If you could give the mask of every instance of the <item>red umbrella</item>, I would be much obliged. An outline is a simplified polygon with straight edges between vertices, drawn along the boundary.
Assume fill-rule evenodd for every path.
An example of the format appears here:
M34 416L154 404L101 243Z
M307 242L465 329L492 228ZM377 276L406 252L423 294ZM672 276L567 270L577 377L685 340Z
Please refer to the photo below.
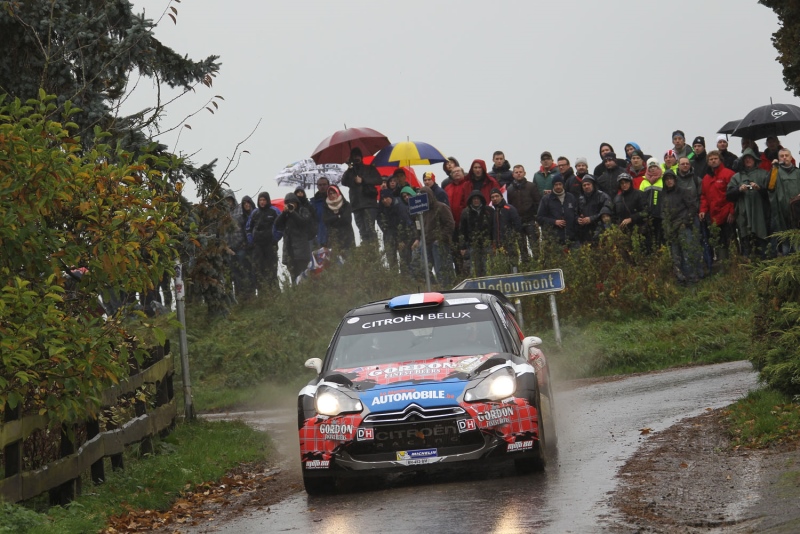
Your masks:
M399 168L403 170L408 184L417 189L418 189L422 186L414 170L410 167L405 166ZM381 166L376 168L382 177L391 177L398 168L398 167L390 166ZM362 160L364 164L372 164L375 156L364 156Z
M321 142L311 155L312 159L318 164L339 164L344 163L349 159L351 149L357 147L361 149L363 155L371 155L390 144L389 140L385 135L370 128L346 128L336 132Z

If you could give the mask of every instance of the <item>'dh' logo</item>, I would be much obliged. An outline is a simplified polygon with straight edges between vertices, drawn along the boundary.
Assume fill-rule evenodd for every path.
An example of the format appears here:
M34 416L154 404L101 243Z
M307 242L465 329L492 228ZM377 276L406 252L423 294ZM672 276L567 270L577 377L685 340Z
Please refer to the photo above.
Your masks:
M788 112L775 109L773 109L771 113L771 114L774 119L778 119L787 114L787 113Z
M476 429L476 422L472 419L462 419L457 421L458 430L461 433L469 431L472 431Z
M374 440L374 428L358 428L357 433L357 441L365 441Z

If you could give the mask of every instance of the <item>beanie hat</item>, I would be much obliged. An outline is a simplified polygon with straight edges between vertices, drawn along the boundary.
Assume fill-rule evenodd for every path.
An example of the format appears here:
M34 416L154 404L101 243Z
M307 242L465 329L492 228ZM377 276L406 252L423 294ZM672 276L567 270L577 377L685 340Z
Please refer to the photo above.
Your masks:
M662 179L665 181L668 179L671 179L676 180L676 176L673 170L671 169L667 169L664 174Z
M612 151L613 152L608 152L603 156L603 160L612 160L610 159L616 160L616 154Z
M562 183L563 185L565 182L565 181L562 175L558 174L553 177L552 182L554 184L558 182Z
M580 164L584 164L588 166L588 161L586 157L577 157L575 163L576 165Z
M408 186L406 186L401 189L401 194L405 193L408 194L412 196L416 196L417 194L412 187Z
M490 192L490 196L496 193L502 195L502 193L500 189L498 188L492 188Z
M664 159L666 159L668 157L672 157L677 158L677 156L674 150L672 149L670 149L666 151L664 155Z
M596 180L594 176L590 174L587 174L583 176L582 181L588 181L592 183L596 183Z
M630 175L626 173L622 172L624 173L620 173L617 179L617 182L620 182L624 180L627 180L632 182L632 179Z
M698 136L693 140L692 145L693 146L697 144L701 144L704 148L705 146L705 141L704 137L700 136Z
M717 136L717 142L722 141L728 142L727 136L723 134Z
M423 173L423 180L428 179L434 180L435 182L435 174L432 172L428 171L428 172Z
M685 139L685 135L683 131L679 130L677 130L672 133L672 138L677 137L675 136L680 136L680 137Z
M651 167L652 166L660 167L660 165L659 161L655 158L653 158L651 157L647 162L647 168Z
M643 152L639 149L636 149L632 152L631 157L632 157L635 155L639 156L640 158L644 160L644 156Z
M394 196L393 195L393 191L387 188L382 188L380 191L380 200L382 200L385 198Z
M284 202L286 203L291 202L297 204L299 204L299 200L295 194L296 193L288 193L285 195Z

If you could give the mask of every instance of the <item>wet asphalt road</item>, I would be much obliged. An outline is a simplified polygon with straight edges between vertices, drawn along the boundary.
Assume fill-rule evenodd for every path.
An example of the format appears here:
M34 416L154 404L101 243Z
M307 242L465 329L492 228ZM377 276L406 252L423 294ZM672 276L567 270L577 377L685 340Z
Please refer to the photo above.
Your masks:
M617 471L635 451L643 438L640 429L662 430L685 418L732 403L756 386L757 377L748 362L736 362L631 377L558 392L556 396L559 449L557 458L551 459L545 473L522 476L515 475L512 463L472 473L425 475L382 479L365 488L359 483L347 484L343 493L311 498L302 491L265 511L250 512L235 520L214 526L213 532L236 533L289 532L336 534L360 532L439 534L469 532L494 533L581 533L602 532L616 521L606 503L607 494L615 488ZM299 471L298 450L295 411L275 411L242 413L237 416L269 431L289 460L285 468Z

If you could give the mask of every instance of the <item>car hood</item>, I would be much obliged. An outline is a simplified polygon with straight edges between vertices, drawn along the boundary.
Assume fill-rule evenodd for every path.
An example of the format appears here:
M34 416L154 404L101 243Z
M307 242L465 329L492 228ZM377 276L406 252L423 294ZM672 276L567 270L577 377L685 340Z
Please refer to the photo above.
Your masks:
M498 353L494 352L482 355L456 356L424 360L411 360L345 369L336 369L329 372L341 374L353 382L353 387L359 390L364 390L387 385L395 385L399 383L415 383L453 381L463 381L467 380L468 375Z

